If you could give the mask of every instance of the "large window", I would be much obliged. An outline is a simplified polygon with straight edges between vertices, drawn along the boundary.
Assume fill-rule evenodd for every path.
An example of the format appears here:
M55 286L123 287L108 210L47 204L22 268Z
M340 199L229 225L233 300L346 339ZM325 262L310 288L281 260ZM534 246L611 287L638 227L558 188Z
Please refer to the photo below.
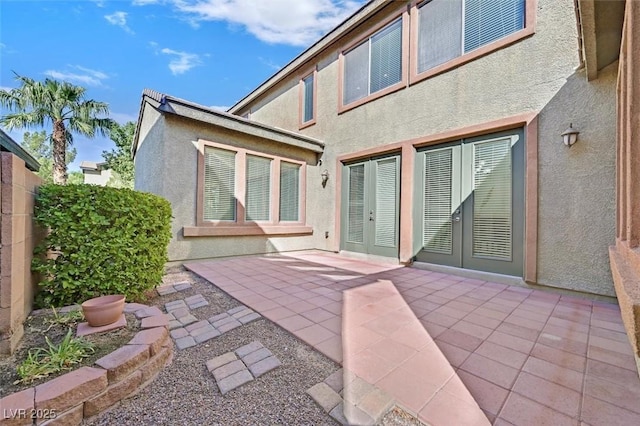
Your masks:
M203 212L205 221L236 221L235 182L235 152L213 147L206 147L204 153L204 185L206 189L204 193L204 208Z
M202 152L199 168L199 187L197 227L213 227L216 231L206 232L202 235L222 235L308 233L312 230L305 225L304 200L305 162L260 153L242 148L207 142L201 142ZM191 236L200 235L198 229L189 231Z
M347 105L401 82L403 73L402 26L402 19L399 19L372 35L359 45L344 53L343 97L342 101L343 105Z
M525 28L525 12L526 0L430 0L418 7L418 39L417 72L422 73L444 63Z

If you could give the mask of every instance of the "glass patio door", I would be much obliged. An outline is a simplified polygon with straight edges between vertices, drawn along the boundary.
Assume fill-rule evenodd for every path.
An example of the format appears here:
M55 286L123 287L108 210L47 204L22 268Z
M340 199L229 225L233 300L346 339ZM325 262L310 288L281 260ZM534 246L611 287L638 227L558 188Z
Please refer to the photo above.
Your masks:
M427 149L417 154L417 170L420 192L418 199L421 209L421 217L417 237L421 243L421 249L416 256L419 261L518 276L522 276L523 259L524 211L524 143L522 130L464 140L449 144Z
M343 199L342 224L342 249L346 250L391 257L398 257L399 217L399 155L381 158L371 159L351 164L345 165L343 171L342 194Z

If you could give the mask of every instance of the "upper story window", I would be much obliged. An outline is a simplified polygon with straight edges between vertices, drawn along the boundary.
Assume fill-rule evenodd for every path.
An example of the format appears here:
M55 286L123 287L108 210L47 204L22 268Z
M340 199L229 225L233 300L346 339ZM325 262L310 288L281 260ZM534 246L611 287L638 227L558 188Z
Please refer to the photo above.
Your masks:
M417 72L421 73L516 32L525 28L525 12L526 0L430 0L419 6L418 15Z
M302 128L306 127L315 123L316 111L316 78L317 72L315 71L300 80L300 120L299 127Z
M403 81L403 22L401 18L375 33L359 45L344 53L343 82L343 92L342 104L347 105L367 97Z

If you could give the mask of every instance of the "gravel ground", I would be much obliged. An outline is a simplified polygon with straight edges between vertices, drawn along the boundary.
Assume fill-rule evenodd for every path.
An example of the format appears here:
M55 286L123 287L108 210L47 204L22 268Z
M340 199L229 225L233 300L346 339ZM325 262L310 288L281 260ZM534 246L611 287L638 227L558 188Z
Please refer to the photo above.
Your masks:
M209 341L181 351L174 347L174 358L172 364L163 370L153 382L134 397L124 401L89 421L82 423L88 425L234 425L337 425L335 421L330 417L306 394L306 390L318 383L340 368L337 364L265 318L237 328ZM249 343L257 339L280 360L282 365L269 373L222 396L205 365L206 361ZM209 305L192 311L200 319L205 319L235 307L240 303L198 276L174 267L166 277L175 282L187 280L193 284L191 289L155 299L154 304L163 307L164 303L200 293L209 301ZM414 418L395 408L382 419L381 424L389 426L411 426L422 424Z

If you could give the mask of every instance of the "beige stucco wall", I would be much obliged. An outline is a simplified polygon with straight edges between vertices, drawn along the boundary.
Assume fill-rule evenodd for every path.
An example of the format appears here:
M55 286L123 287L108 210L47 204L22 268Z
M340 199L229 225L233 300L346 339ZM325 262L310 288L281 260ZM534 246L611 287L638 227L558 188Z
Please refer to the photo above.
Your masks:
M600 72L597 80L588 83L583 70L570 76L563 87L539 114L539 179L538 282L546 285L564 287L600 294L615 296L609 263L608 248L615 240L615 153L616 133L615 88L618 66L617 61ZM578 142L571 148L565 148L558 136L570 121L580 132Z
M309 69L318 63L317 124L305 129L301 133L321 139L327 144L322 169L327 168L331 176L336 176L337 156L377 146L431 135L526 113L540 113L539 133L540 141L538 281L543 284L608 295L614 294L607 259L607 247L614 239L614 175L615 69L611 69L595 82L587 83L584 74L574 72L579 65L577 34L574 6L572 1L538 0L535 34L512 45L439 75L341 114L337 114L338 96L338 62L336 53L342 46L333 45L325 54L308 64ZM271 90L268 95L239 112L251 109L253 120L293 130L298 130L298 92L297 79L305 70L287 79ZM308 197L308 211L317 223L321 220L329 230L334 229L336 180L332 180L326 190ZM562 144L559 135L571 122L581 130L579 145L569 151ZM336 236L331 232L329 238L319 242L318 248L338 247ZM341 43L343 47L360 37L356 33ZM377 24L374 18L366 26ZM377 20L386 19L383 13Z
M232 131L214 127L199 121L171 115L156 116L154 111L146 115L153 124L142 126L145 130L141 132L141 144L135 157L136 171L135 189L155 193L170 201L173 213L172 236L168 251L170 261L180 261L216 257L308 249L315 248L324 237L324 227L315 220L308 217L307 224L313 227L313 236L267 236L263 235L234 237L183 237L183 226L196 226L197 173L197 141L201 139L285 157L306 162L311 165L307 170L307 198L316 198L310 194L322 190L319 173L315 170L316 154L299 148L277 144L261 138L251 137ZM161 180L159 173L160 170L166 171ZM307 205L307 214L312 210Z
M112 171L109 169L105 170L101 170L95 171L83 170L84 184L90 184L102 186L106 186L107 182L108 182L112 175Z

